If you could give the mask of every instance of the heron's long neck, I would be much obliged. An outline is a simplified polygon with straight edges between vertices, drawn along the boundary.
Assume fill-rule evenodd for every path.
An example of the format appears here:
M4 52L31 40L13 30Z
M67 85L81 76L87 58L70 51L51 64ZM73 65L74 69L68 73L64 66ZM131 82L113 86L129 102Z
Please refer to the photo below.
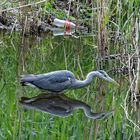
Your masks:
M88 75L87 75L85 80L81 81L82 80L76 80L73 85L72 88L80 88L84 87L88 85L92 82L93 77L99 76L97 75L97 71L93 71L93 72L88 73Z

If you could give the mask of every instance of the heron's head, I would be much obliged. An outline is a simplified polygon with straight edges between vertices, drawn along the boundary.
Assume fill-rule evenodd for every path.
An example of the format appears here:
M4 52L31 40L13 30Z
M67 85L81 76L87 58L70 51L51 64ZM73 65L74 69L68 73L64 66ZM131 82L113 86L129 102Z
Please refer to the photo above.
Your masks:
M102 70L98 70L98 77L100 77L102 79L115 84L115 85L119 85L116 81L109 76L106 72Z

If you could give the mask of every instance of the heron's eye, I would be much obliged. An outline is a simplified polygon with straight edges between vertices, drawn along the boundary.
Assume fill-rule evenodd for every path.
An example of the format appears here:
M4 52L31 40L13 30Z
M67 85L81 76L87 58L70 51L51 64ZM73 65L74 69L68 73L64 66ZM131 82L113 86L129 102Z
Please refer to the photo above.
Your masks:
M107 77L109 76L104 72L105 71L99 70L100 74L102 74L102 76Z
M105 75L104 73L104 77L107 77L106 73Z

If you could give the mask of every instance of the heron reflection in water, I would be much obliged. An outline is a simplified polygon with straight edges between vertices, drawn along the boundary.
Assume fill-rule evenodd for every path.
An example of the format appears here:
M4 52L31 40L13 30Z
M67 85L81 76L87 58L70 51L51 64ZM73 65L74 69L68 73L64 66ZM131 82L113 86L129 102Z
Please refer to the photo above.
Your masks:
M81 81L76 79L73 73L67 70L59 70L61 71L56 71L43 74L33 75L35 74L27 75L22 75L20 80L22 85L24 85L22 86L31 85L40 89L43 90L47 91L48 93L55 94L55 95L65 91L66 90L71 89L75 89L84 87L88 85L92 82L93 77L98 77L109 82L111 82L117 85L118 85L117 82L110 77L109 76L106 72L102 70L94 71L91 72L87 75L85 80Z
M93 113L90 106L85 103L78 100L73 99L61 94L62 95L58 95L52 96L49 94L41 94L37 96L32 98L22 97L20 101L19 101L22 106L27 108L36 109L40 110L47 113L61 117L66 117L72 114L75 109L83 109L85 114L88 118L95 119L101 119L111 114L112 112L113 111L107 112Z

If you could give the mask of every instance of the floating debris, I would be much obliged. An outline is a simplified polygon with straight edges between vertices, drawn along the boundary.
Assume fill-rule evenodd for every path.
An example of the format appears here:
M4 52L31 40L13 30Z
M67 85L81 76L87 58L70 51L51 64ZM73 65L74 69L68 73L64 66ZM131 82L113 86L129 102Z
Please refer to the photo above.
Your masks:
M63 27L67 29L74 28L76 27L76 25L68 20L61 20L57 18L53 18L52 20L52 24L58 27Z
M57 18L51 17L49 23L50 21L50 24L58 28L51 28L51 32L52 31L54 36L63 35L72 35L75 31L76 27L76 23L75 25L74 23L69 21L70 20L61 20Z

